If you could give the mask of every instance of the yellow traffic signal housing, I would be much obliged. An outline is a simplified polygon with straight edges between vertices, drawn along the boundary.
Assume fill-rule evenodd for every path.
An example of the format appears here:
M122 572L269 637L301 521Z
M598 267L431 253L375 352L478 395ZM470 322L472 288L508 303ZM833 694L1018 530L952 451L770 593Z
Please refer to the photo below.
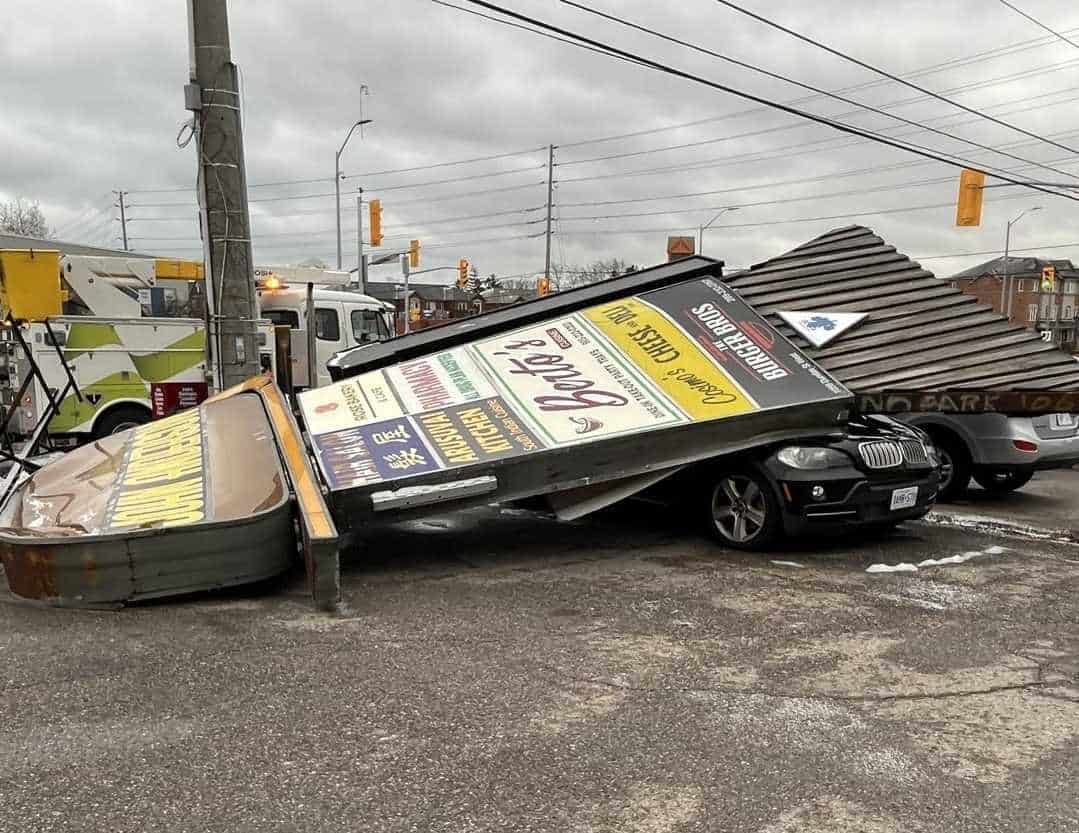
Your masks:
M455 285L462 290L467 289L469 282L469 269L470 265L468 259L460 259L458 266L458 277Z
M409 262L410 268L416 268L420 266L420 241L416 239L410 240L409 253Z
M1056 286L1056 269L1054 265L1050 264L1043 267L1042 271L1041 290L1044 292L1055 292Z
M979 226L981 222L985 176L983 172L966 169L961 174L957 204L956 225L962 227Z
M382 229L382 216L381 201L378 199L372 199L369 203L370 246L380 246L383 238Z
M539 277L537 280L537 295L542 297L550 294L550 280L546 277Z

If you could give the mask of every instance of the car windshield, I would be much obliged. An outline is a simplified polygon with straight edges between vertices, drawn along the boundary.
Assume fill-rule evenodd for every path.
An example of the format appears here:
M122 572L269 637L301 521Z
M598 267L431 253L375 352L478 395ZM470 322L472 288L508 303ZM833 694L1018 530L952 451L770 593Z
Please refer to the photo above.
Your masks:
M350 315L354 339L358 343L363 343L383 340L389 337L385 321L380 313L374 310L353 310Z

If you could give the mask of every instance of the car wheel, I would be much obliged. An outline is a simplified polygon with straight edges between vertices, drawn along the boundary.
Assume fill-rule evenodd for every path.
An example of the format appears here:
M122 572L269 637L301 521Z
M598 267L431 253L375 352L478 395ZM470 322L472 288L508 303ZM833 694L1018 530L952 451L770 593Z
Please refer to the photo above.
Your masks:
M151 415L146 409L133 406L123 406L108 410L97 422L94 429L94 436L99 439L150 422Z
M938 435L933 437L933 441L941 457L939 493L940 500L946 501L962 497L966 492L971 476L971 458L969 452L961 440L948 436Z
M764 550L775 544L781 532L780 507L769 483L763 475L751 468L722 474L711 484L706 518L710 532L724 545L740 549L753 550Z
M974 473L974 480L986 491L992 494L1005 494L1021 488L1033 478L1033 471L1017 470L982 470Z

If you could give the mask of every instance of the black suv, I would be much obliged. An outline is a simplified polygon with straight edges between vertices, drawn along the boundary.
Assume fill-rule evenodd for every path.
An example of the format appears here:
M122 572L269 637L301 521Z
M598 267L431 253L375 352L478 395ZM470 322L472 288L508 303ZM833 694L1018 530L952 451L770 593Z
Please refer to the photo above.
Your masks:
M707 527L724 545L744 549L769 549L783 536L848 529L854 526L882 529L926 515L936 500L939 483L940 457L925 432L883 416L860 416L849 421L844 432L761 448L747 454L712 463L673 479L676 483L686 477L695 481L691 490L677 489L680 494L704 495L707 499L702 509Z

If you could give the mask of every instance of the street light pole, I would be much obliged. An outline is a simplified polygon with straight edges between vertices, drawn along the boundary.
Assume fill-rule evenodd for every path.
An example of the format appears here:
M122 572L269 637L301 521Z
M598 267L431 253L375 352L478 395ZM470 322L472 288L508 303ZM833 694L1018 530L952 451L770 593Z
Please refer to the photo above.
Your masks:
M698 232L698 254L703 254L703 231L709 228L723 216L726 212L737 210L737 206L723 207L709 222L699 227Z
M1024 210L1015 218L1007 222L1005 239L1001 296L1001 312L1010 322L1012 314L1014 292L1011 291L1009 269L1010 234L1012 226L1016 224L1024 216L1030 212L1042 210L1042 206L1036 206Z
M337 269L342 270L342 246L340 192L340 158L355 129L371 122L371 119L360 119L353 124L340 147L335 154L335 174L334 178L335 184L336 208L336 239Z

